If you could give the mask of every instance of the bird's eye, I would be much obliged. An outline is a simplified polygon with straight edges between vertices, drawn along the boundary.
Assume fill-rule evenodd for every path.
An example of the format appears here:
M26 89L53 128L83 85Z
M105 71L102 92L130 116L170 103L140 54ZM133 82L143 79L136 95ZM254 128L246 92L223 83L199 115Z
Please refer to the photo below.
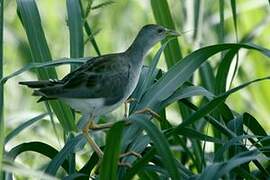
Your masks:
M163 33L164 31L164 29L158 29L157 33L158 32L159 33Z

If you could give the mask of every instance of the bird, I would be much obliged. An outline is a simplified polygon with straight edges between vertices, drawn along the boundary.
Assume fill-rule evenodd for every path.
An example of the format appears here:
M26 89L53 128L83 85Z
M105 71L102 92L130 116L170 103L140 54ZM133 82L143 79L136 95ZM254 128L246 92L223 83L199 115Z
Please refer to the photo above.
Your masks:
M82 115L77 125L82 131L91 147L98 155L101 159L103 156L103 152L91 137L89 134L89 129L94 123L95 119L101 115L107 114L115 109L127 100L134 90L138 82L144 59L148 52L153 46L167 37L172 36L177 36L181 35L177 32L160 25L154 24L149 24L142 27L134 40L131 44L125 51L118 53L107 54L92 58L90 58L83 64L60 80L51 80L29 81L19 82L19 84L28 86L30 88L34 89L33 96L40 96L39 102L57 99L65 103L75 110L81 113Z

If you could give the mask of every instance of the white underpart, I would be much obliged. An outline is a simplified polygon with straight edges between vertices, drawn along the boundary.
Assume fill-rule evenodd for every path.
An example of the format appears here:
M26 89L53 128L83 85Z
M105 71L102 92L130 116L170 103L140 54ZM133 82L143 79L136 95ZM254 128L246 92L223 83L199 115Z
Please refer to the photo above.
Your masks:
M89 120L95 120L96 117L106 114L112 111L118 107L127 100L127 99L132 93L136 87L139 79L139 75L141 71L141 67L142 65L141 64L138 68L134 69L133 73L130 73L130 77L128 81L127 87L129 87L121 100L115 104L109 106L105 106L105 99L103 98L90 98L86 99L82 98L61 98L61 100L65 102L67 104L73 109L82 113L82 117L78 123L78 128L80 129L84 127Z
M92 114L92 116L95 116L99 114L98 111L104 107L105 100L102 98L90 98L86 99L80 98L61 98L62 102L63 101L75 110L81 112L83 114Z

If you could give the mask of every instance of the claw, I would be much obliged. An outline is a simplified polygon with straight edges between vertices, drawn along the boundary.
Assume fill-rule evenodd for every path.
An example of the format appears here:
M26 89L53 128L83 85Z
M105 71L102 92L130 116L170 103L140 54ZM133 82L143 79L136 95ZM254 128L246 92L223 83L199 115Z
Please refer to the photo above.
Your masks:
M162 118L158 115L160 114L158 114L154 111L149 108L145 108L134 112L134 114L141 114L148 113L157 119L161 119Z
M138 158L142 158L141 154L138 153L133 151L129 151L129 152L124 153L120 155L120 158L122 158L126 156L134 156Z
M97 130L95 131L99 130L108 129L112 127L115 122L111 122L107 123L101 124L92 123L92 125L88 128L94 131ZM126 125L128 126L129 125L133 122L132 121L126 120L124 120L125 124Z

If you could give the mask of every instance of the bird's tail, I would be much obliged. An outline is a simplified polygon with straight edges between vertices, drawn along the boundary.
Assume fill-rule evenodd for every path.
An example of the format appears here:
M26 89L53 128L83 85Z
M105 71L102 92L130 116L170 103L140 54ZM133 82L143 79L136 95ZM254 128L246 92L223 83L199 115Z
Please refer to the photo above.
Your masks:
M28 86L30 88L42 88L50 86L55 85L55 81L47 80L41 80L39 81L29 81L19 82L19 84Z
M32 95L35 96L41 96L41 98L36 102L39 102L49 100L55 99L55 97L48 97L48 95L45 95L47 94L43 92L44 89L49 88L55 85L61 83L57 81L47 80L42 80L40 81L29 81L19 82L19 84L28 86L30 88L36 89L38 90L34 90Z

